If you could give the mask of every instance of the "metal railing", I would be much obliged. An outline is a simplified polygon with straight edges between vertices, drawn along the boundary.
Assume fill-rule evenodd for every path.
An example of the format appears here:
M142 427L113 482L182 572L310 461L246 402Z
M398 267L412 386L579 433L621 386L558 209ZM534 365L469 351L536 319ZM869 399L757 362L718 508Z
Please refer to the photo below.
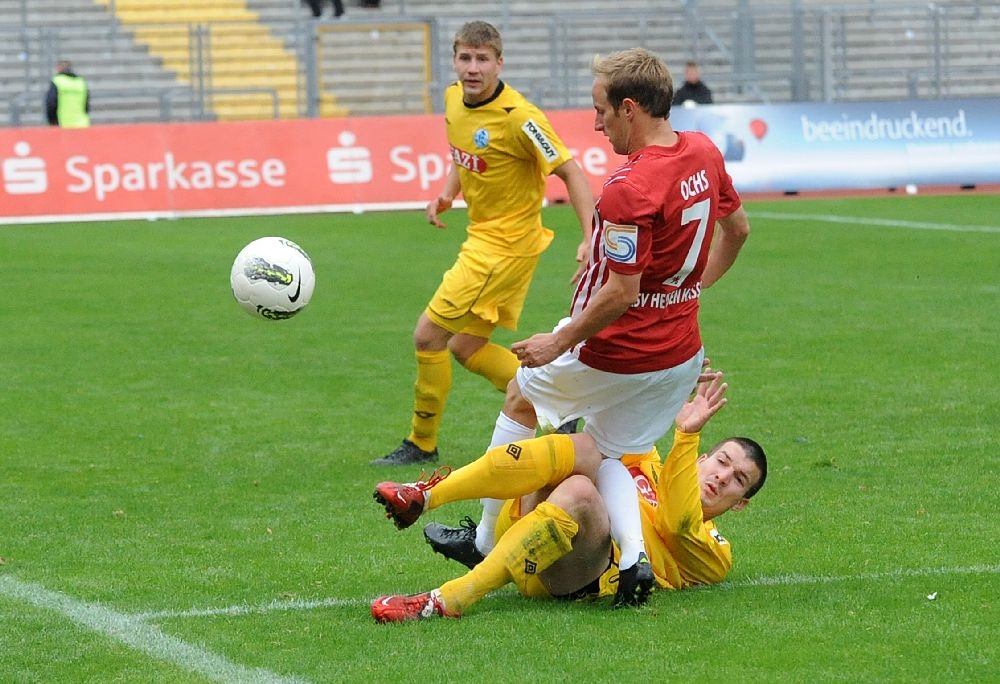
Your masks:
M441 110L441 93L452 78L451 44L455 30L465 21L482 18L496 22L511 49L503 77L546 108L589 107L590 55L629 45L645 45L663 55L676 73L689 57L701 62L704 77L720 102L853 101L891 97L936 98L1000 95L1000 55L994 47L1000 28L1000 5L994 2L863 2L825 5L799 0L777 3L763 3L735 0L728 9L687 0L673 10L523 15L513 13L507 0L493 4L487 15L444 14L431 20L408 17L408 2L387 3L376 22L351 16L335 22L307 20L296 0L290 0L289 20L271 29L299 64L294 112L274 88L253 84L254 65L248 59L245 89L213 88L212 65L218 59L209 24L190 24L184 84L151 88L141 81L132 92L156 99L158 115L168 120L213 118L212 97L221 94L269 94L274 116L322 116L321 102L348 89L346 74L337 73L345 61L364 65L381 46L372 40L340 41L335 58L326 59L322 41L334 33L375 34L389 26L422 25L425 62L414 74L424 82L411 89L384 87L400 77L390 67L383 82L377 72L368 73L374 104L364 111L378 113L377 97L382 96L385 112ZM72 30L26 23L30 0L21 0L21 25L0 23L0 101L9 103L11 125L23 125L28 101L25 95L45 83ZM87 54L76 60L91 83L94 99L103 103L126 101L117 81L105 88L85 67ZM129 31L110 19L95 41L105 51L128 45ZM607 38L607 27L614 25L614 38Z
M185 120L214 120L215 116L201 105L203 99L200 95L209 98L221 95L263 95L271 98L272 118L278 118L280 114L280 105L277 91L273 88L259 87L237 88L208 88L198 95L190 88L183 86L138 90L132 89L103 89L100 94L102 102L105 106L117 102L134 110L140 107L144 101L154 105L158 114L155 120L162 122L176 121L179 117ZM25 111L40 111L45 97L45 91L25 91L10 99L10 125L16 127L25 124ZM185 116L177 116L177 100L185 104L188 112ZM44 123L44 119L38 119L36 123Z

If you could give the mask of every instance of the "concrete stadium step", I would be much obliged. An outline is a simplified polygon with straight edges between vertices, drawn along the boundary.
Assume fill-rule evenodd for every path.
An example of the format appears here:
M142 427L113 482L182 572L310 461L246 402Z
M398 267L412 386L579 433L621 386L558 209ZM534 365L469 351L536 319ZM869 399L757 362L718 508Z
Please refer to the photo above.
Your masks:
M209 56L209 82L214 89L262 88L274 90L279 102L278 113L283 119L300 116L299 65L296 57L247 4L244 0L114 0L113 8L119 20L134 31L137 40L149 46L150 53L160 59L165 67L176 72L181 81L187 82L192 51L200 45ZM256 118L270 118L274 112L273 97L263 94L232 94L218 93L211 98L213 109L218 120ZM328 112L343 116L347 110L328 99L320 105ZM192 26L204 27L203 33L192 33ZM107 4L112 0L95 0Z

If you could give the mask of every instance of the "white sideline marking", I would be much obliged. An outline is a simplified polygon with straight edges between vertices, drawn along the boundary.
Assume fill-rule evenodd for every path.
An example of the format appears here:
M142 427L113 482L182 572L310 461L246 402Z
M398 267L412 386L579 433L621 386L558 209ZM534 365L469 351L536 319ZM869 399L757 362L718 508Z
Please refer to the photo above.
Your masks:
M227 616L233 616L295 610L308 610L319 608L349 606L368 606L371 602L357 599L333 599L299 600L275 600L268 603L255 605L239 605L219 608L191 609L176 611L153 611L134 614L134 619L141 620L149 620L194 617Z
M41 215L30 216L0 217L0 225L16 225L71 222L89 222L123 220L146 220L151 221L164 220L169 221L186 218L288 215L293 214L369 212L424 209L427 202L385 202L385 203L345 204L334 204L251 208L245 209L214 209L179 211L150 211ZM453 208L466 207L464 200L455 200Z
M100 605L76 600L64 594L49 590L37 584L20 581L8 575L0 575L0 594L8 598L60 613L71 620L105 636L190 672L194 672L214 681L238 684L249 682L271 684L298 683L306 680L284 677L264 669L249 668L232 662L217 654L163 633L155 627L127 615L116 612Z
M714 586L724 589L770 586L795 586L854 581L874 581L907 577L925 577L972 574L1000 574L1000 565L978 565L963 567L916 569L902 569L878 573L862 573L857 575L823 576L792 574L769 577L750 578L725 582ZM234 616L265 613L274 611L307 610L315 608L369 606L371 601L359 599L331 599L274 601L256 605L238 605L226 607L172 611L167 610L138 613L131 616L136 620L149 620L193 617ZM713 587L701 587L703 591Z
M975 565L977 566L916 569L901 569L885 572L860 573L856 575L818 576L792 574L770 577L750 578L729 582L724 582L718 586L725 588L733 588L767 586L793 586L854 581L866 581L892 579L907 577L928 577L952 575L977 574L995 574L1000 573L1000 565Z
M920 222L863 217L811 214L804 214L758 211L749 211L750 218L758 217L766 219L795 221L803 220L856 225L864 225L958 232L1000 233L1000 226Z

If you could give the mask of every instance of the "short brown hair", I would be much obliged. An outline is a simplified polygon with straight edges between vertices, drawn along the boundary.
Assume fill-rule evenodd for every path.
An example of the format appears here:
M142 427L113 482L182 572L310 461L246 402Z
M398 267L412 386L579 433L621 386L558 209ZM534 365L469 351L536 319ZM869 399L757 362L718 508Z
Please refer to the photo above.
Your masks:
M457 31L453 45L453 54L457 54L459 45L476 48L492 48L498 58L502 56L502 39L498 30L492 25L483 21L473 21L465 24Z

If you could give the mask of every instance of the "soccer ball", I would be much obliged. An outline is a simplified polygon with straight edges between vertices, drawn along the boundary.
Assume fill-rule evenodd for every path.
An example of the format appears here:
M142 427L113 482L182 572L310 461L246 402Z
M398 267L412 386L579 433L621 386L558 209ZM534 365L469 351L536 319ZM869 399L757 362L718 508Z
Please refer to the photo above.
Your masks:
M242 308L252 315L269 320L282 320L294 316L308 304L314 291L315 278L311 260L304 250L292 241L279 237L262 237L250 243L238 253L231 270L231 287L235 298Z

